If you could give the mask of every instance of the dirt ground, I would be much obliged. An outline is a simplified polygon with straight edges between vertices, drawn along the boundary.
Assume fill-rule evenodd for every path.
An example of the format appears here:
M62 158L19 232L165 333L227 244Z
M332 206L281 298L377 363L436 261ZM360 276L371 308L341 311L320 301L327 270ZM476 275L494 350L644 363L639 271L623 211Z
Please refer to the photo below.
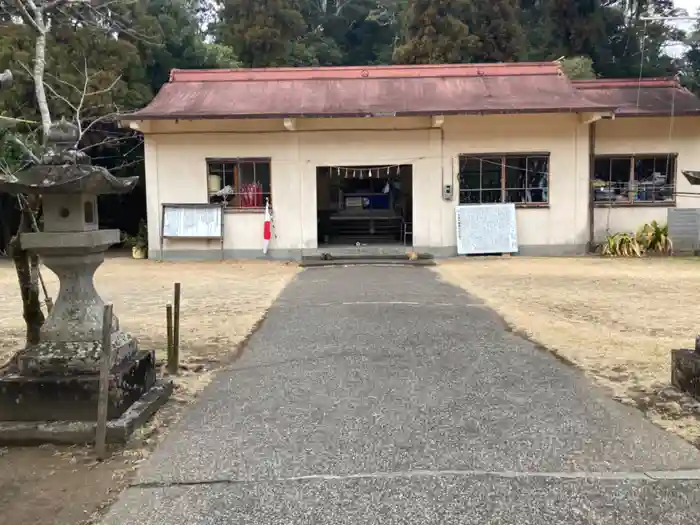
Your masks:
M3 523L71 525L90 523L121 489L136 469L163 436L167 427L176 421L182 410L210 380L216 368L234 359L242 343L263 317L267 309L299 269L293 264L260 262L164 263L118 257L108 259L98 271L96 278L97 289L105 300L113 303L122 328L136 336L142 348L154 349L159 358L164 358L166 336L165 323L165 305L172 301L173 285L176 281L182 284L181 355L184 369L176 380L176 394L145 428L139 430L126 448L115 448L109 460L98 464L91 449L83 447L0 448L0 511ZM4 363L19 347L24 337L21 303L13 267L6 261L0 260L0 363ZM58 279L48 270L43 271L51 296L55 301Z
M700 260L676 258L626 259L576 258L535 258L514 257L448 261L435 269L445 280L461 287L484 301L501 315L512 328L577 366L598 383L610 390L616 400L639 407L654 422L700 446L700 422L694 412L699 404L670 388L670 350L678 348L693 348L696 333L700 333Z

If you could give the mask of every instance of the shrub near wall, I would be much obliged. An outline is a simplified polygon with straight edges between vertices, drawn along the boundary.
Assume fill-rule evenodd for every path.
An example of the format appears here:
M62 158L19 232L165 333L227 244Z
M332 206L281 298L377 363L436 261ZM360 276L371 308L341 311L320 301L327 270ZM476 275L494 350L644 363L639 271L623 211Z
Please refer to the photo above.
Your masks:
M599 253L604 256L615 257L641 257L645 255L671 255L673 251L673 245L668 233L668 225L661 225L656 221L652 221L651 223L645 224L634 234L624 232L620 232L607 236L605 242L600 245L599 249Z

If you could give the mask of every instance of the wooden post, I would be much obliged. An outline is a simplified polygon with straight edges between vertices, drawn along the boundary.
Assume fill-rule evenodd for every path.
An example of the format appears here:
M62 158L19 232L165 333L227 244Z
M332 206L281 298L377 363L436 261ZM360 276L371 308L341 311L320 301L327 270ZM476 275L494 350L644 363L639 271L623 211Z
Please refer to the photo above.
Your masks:
M174 358L173 345L173 308L171 304L166 305L166 320L167 342L167 367L168 373L172 375L177 373L177 367L178 365Z
M102 352L100 364L99 396L98 401L98 409L96 431L96 447L98 459L103 460L106 456L106 442L108 411L109 377L111 358L111 340L113 307L111 303L104 306L103 318L102 341Z
M179 363L180 328L181 289L181 283L175 283L174 288L174 300L173 323L173 342L172 349L175 373L178 373Z

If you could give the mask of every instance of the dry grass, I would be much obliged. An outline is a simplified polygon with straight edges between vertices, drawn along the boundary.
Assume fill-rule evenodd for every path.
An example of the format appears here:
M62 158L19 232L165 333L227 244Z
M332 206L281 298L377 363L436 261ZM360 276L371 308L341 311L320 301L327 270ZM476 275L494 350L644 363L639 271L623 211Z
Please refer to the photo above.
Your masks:
M516 329L578 366L602 385L611 389L615 399L644 408L652 420L696 443L700 438L700 422L677 398L668 403L667 391L670 381L670 351L675 348L692 347L696 332L700 332L700 261L693 259L615 259L583 258L549 259L516 257L449 261L436 268L443 278L482 299Z
M113 302L122 329L136 336L142 348L156 350L159 358L163 358L166 344L165 319L165 304L172 302L173 286L176 281L182 283L181 354L185 362L216 362L236 348L262 316L272 302L298 270L296 265L268 262L161 263L153 261L140 261L118 257L109 259L101 266L96 275L96 287L105 301ZM21 303L13 267L7 262L2 262L0 268L0 363L20 347L24 339L24 323L21 317ZM58 279L47 269L42 269L51 297L56 300Z
M108 461L97 463L90 447L0 448L0 507L6 523L73 525L93 522L98 519L100 510L115 497L164 435L164 430L180 417L182 410L211 379L217 367L235 357L241 345L281 291L298 271L297 265L265 262L161 263L112 257L98 271L95 284L103 298L113 303L122 328L136 336L142 348L153 349L163 359L166 344L165 323L165 304L172 300L173 284L176 280L182 284L181 356L187 368L176 379L176 393L145 427L138 430L125 448L114 448ZM6 261L0 261L0 363L4 362L19 349L24 339L24 326L14 268ZM46 269L44 273L52 298L56 298L57 278Z

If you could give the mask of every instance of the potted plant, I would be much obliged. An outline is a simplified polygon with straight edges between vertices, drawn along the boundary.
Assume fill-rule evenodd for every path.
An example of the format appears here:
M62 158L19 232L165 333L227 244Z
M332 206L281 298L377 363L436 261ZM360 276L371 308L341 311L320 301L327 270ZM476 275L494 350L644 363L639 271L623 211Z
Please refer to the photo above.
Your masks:
M132 247L132 257L135 259L143 259L147 258L148 252L148 239L147 224L145 220L140 220L139 227L137 235L133 236L123 233L124 245Z

